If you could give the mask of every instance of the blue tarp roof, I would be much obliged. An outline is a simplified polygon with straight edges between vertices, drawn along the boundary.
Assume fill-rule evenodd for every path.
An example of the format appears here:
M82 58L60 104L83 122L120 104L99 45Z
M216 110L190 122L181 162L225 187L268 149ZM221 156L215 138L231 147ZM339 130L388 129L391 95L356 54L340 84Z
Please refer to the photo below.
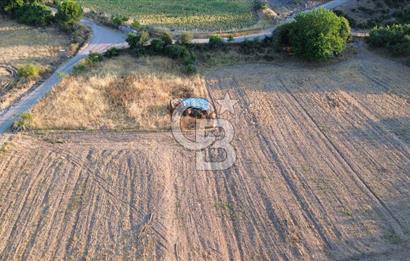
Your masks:
M183 106L185 107L189 107L202 110L204 111L208 111L210 107L209 101L207 99L201 98L187 98L182 101Z

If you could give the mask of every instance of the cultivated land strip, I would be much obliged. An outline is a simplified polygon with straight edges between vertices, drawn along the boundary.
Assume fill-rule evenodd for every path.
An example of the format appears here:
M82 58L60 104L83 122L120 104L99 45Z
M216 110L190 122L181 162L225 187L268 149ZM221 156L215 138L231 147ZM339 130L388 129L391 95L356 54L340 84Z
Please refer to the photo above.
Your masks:
M408 74L403 74L407 67L360 49L360 54L348 60L324 67L312 67L290 62L273 65L238 65L220 68L206 76L211 97L222 98L227 91L238 103L235 115L221 115L231 121L235 129L236 164L230 169L222 172L199 172L195 170L195 155L179 146L170 133L129 133L107 132L50 133L31 136L10 135L8 150L0 154L0 215L0 252L3 259L26 258L58 259L67 258L94 258L99 259L130 258L182 260L270 259L287 260L341 260L362 259L381 260L392 255L400 259L407 257L410 232L410 212L408 208L410 195L410 148L406 133L399 130L409 125Z

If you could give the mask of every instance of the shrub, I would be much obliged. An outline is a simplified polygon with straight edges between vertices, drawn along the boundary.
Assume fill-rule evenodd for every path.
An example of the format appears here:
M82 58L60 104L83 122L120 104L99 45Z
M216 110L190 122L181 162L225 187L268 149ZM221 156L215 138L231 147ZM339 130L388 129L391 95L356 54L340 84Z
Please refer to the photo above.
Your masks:
M103 61L103 55L98 53L90 53L87 58L86 61L87 64L89 65L93 65L95 64Z
M105 58L106 57L109 58L119 56L120 52L120 50L114 47L113 47L109 49L104 53Z
M19 8L23 6L25 2L21 0L1 0L0 3L0 11L9 12L7 13L12 13Z
M189 57L191 54L189 50L185 47L180 45L170 45L166 47L165 50L167 56L173 59L179 59L179 58L183 59Z
M154 53L163 53L165 45L165 43L160 39L153 39L151 42L151 47Z
M193 39L193 34L189 32L185 32L181 34L180 39L180 43L183 44L188 45L186 44L191 44Z
M223 40L220 36L216 35L212 35L211 37L210 35L209 42L209 47L212 48L218 48L223 46L224 45L224 41Z
M144 46L150 39L150 34L146 31L142 31L139 35L139 44L140 46Z
M227 41L230 42L234 42L234 37L231 35L229 35Z
M188 64L184 66L184 72L189 75L196 74L197 72L197 67L193 64Z
M343 17L339 17L331 11L322 8L306 13L302 13L296 16L295 20L289 27L289 36L291 45L295 54L301 57L314 60L325 59L332 57L342 52L346 48L346 44L350 34L350 29L349 22Z
M26 130L32 122L33 118L31 114L27 112L23 112L25 113L21 113L18 120L13 124L13 129L18 131L22 130Z
M35 64L28 64L26 65L20 66L17 71L17 75L22 78L31 79L37 78L44 72L44 68L42 66Z
M136 48L138 45L139 40L137 34L133 33L129 33L127 38L126 41L132 49Z
M164 31L166 32L162 32L160 36L160 38L164 43L166 45L172 45L173 43L172 37L171 33Z
M259 42L255 40L246 40L240 44L240 52L241 52L245 54L250 54L254 53L259 50L261 46L260 47L260 42Z
M76 24L80 21L83 14L83 11L79 3L76 2L76 0L64 0L60 2L59 2L57 6L57 13L55 18L62 28L66 29L70 29Z
M124 16L120 15L115 15L113 16L112 16L111 20L114 25L119 26L123 24L125 22L129 20L129 17Z
M77 75L83 73L87 71L87 65L81 62L81 63L78 64L73 67L73 74Z
M371 30L368 40L370 46L375 47L380 47L387 48L395 54L400 55L410 56L410 24L405 24L401 25L401 24L383 27L377 27Z
M141 25L139 21L135 20L134 19L131 25L132 28L137 30L141 28Z
M135 49L135 48L143 46L149 41L150 37L149 33L145 31L143 31L137 34L135 33L129 33L126 41L129 44L130 48Z
M291 46L291 33L293 29L294 23L288 23L280 26L273 32L274 40L275 38L274 45L275 49L278 50L278 51L283 49L283 48Z
M18 21L18 22L23 23L28 25L39 26L45 26L50 24L53 18L53 16L52 12L50 8L42 4L37 3L33 3L31 4L26 4L16 10L16 17Z

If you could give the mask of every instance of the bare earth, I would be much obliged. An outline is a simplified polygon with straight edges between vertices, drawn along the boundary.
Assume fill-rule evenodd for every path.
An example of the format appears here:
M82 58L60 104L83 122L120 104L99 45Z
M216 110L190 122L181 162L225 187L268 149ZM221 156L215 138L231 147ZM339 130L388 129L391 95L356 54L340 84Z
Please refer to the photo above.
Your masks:
M223 115L232 121L236 131L234 143L238 158L234 167L224 172L196 172L194 164L194 155L177 144L170 133L95 133L89 132L7 136L8 143L0 154L0 259L111 259L116 258L176 260L247 260L251 259L298 260L384 260L388 258L399 260L409 256L410 218L410 139L409 68L373 54L363 49L354 58L325 67L288 62L275 65L239 65L221 68L207 75L208 86L214 98L223 97L226 91L239 102L235 116Z

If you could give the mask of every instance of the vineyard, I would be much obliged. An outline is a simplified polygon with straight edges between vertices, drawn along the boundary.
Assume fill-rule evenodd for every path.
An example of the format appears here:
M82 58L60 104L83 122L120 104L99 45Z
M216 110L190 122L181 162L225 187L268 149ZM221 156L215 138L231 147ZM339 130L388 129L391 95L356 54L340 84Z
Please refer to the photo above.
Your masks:
M194 29L213 30L236 29L250 26L256 23L256 16L252 13L253 5L253 0L233 0L227 1L211 0L207 1L195 0L168 1L164 0L141 0L137 1L131 0L120 0L116 1L102 0L81 0L82 4L87 7L114 15L125 15L137 20L142 24L159 26L174 27L181 29Z

